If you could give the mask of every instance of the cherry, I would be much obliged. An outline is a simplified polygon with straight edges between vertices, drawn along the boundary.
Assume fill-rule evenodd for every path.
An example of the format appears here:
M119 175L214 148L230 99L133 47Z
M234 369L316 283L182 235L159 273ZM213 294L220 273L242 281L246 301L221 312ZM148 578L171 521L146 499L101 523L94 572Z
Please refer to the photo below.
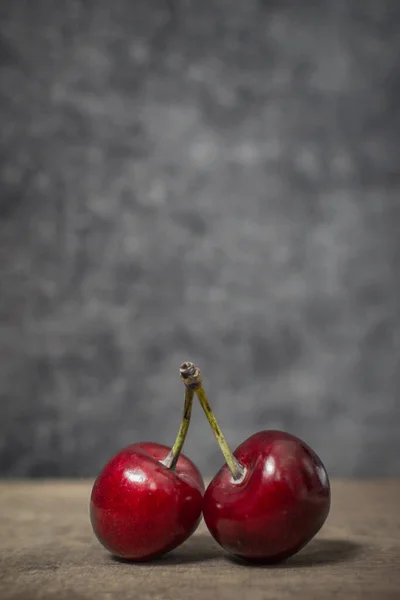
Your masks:
M94 532L101 544L114 555L121 558L138 561L145 561L166 553L183 543L195 530L200 523L204 488L204 483L201 475L196 466L181 452L189 425L194 392L187 388L184 412L181 426L173 448L152 442L135 443L119 451L104 467L96 479L92 490L90 502L90 517Z
M279 431L262 431L253 435L242 443L232 454L214 416L203 387L200 371L194 364L189 362L181 364L181 377L187 388L194 389L219 443L226 462L210 483L205 493L203 503L203 516L210 533L221 546L230 553L244 560L261 563L279 562L295 554L314 537L326 521L330 508L330 483L325 467L314 451L304 442L293 435Z

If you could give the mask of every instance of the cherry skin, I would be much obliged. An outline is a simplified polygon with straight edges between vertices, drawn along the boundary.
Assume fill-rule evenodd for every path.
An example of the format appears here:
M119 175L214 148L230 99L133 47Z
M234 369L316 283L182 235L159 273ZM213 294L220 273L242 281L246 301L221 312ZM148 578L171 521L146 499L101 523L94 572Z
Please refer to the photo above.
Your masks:
M203 503L203 514L208 529L217 542L230 553L248 561L263 563L273 563L286 559L296 553L312 539L324 524L330 509L330 486L328 476L324 466L314 451L298 438L287 433L272 430L256 433L241 444L233 454L245 470L242 480L235 481L226 464L218 472L206 490Z
M133 561L145 561L166 553L183 543L195 530L200 522L204 489L203 479L196 466L185 456L181 454L173 471L160 462L166 458L170 448L156 443L136 443L121 450L102 469L93 486L90 503L90 516L93 529L101 544L115 556Z

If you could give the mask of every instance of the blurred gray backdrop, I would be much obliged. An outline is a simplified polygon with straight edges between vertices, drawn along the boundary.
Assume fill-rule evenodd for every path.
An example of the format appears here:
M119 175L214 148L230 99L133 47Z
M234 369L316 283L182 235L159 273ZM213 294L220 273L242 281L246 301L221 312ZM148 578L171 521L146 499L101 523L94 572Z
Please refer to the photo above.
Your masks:
M232 447L260 428L282 428L302 437L318 452L333 476L400 475L400 278L400 102L399 39L400 3L396 0L314 1L262 0L93 0L45 1L2 0L0 11L1 105L0 278L0 473L4 476L86 476L96 474L105 461L124 444L151 439L172 445L180 420L184 391L178 375L179 363L187 358L199 362L216 413ZM185 451L210 476L223 460L198 405Z

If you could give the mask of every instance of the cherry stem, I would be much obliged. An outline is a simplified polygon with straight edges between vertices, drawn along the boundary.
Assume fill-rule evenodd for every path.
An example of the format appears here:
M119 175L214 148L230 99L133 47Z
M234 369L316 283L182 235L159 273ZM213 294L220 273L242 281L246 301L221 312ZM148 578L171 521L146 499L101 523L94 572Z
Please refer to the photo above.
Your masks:
M195 393L193 389L187 387L185 391L185 399L182 420L175 442L166 458L161 461L163 465L172 470L174 470L178 461L180 455L186 438L190 423L194 394Z
M187 390L191 390L195 392L216 438L227 465L235 481L242 479L245 473L245 469L238 461L230 449L217 421L210 405L205 391L203 385L200 370L193 362L184 362L180 368L180 376Z

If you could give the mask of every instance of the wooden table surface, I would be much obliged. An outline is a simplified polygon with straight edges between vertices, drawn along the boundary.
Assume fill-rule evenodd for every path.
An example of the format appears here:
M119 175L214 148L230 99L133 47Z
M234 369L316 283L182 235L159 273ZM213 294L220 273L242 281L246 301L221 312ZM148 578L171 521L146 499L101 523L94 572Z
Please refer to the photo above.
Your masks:
M332 481L332 512L323 530L303 551L282 565L271 567L251 567L233 562L213 540L202 523L194 536L178 549L163 558L147 564L137 565L118 562L104 550L93 536L88 516L88 500L92 482L0 482L0 600L84 600L116 598L146 600L215 599L226 600L311 599L369 600L400 599L400 480L384 480L374 482Z

